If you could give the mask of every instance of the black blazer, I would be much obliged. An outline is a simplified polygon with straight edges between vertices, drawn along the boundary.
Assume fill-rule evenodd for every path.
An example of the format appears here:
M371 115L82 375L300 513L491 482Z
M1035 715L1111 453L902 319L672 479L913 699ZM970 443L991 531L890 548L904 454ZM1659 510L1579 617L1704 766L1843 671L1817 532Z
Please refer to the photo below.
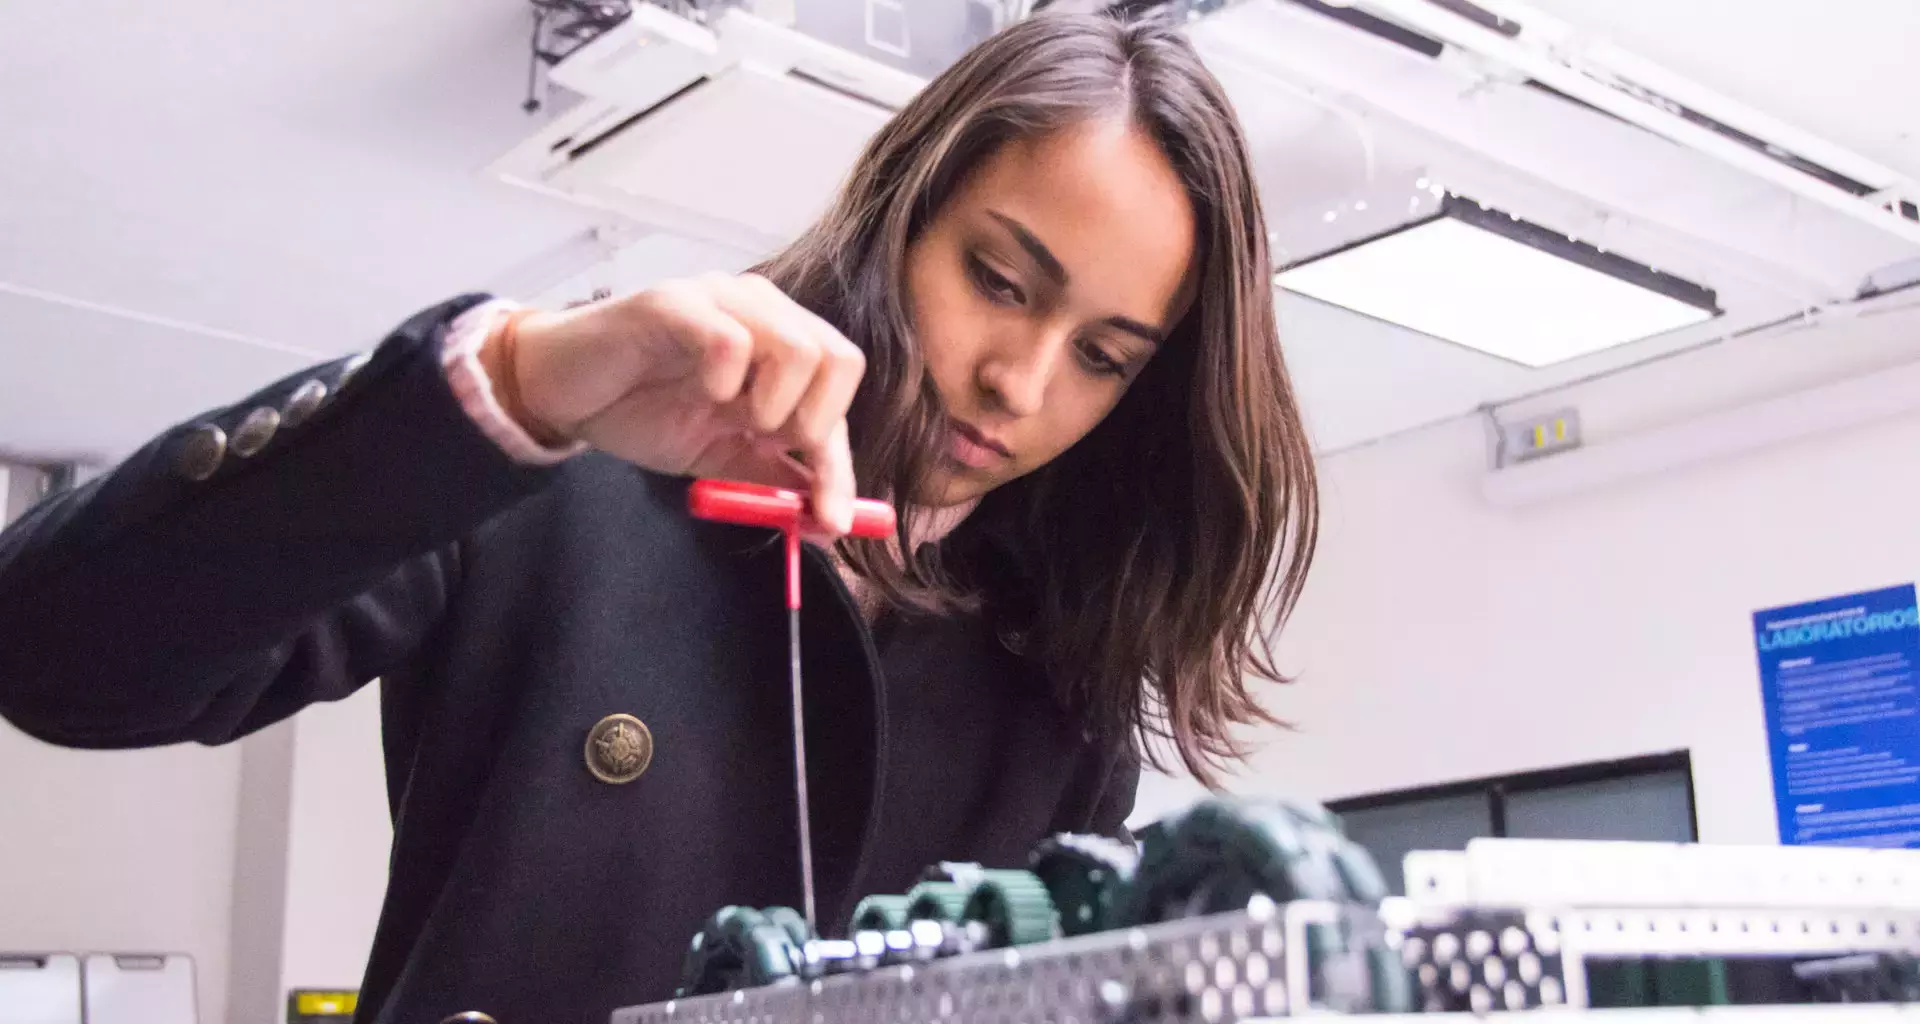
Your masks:
M100 479L41 504L0 538L0 715L45 742L96 749L229 741L382 677L383 735L394 835L390 880L362 992L360 1020L415 1023L476 1009L507 1023L603 1021L614 1007L669 997L690 935L721 905L799 905L780 558L766 532L692 521L685 512L685 484L594 453L550 469L515 465L469 423L447 386L437 356L446 323L481 299L472 295L417 314L368 357L327 364L167 432ZM815 845L823 926L845 921L859 895L906 889L918 865L941 858L1014 865L1052 831L1121 832L1138 771L1124 746L1095 742L1055 700L1037 667L997 642L984 620L904 621L875 639L824 558L808 550L803 628ZM651 762L636 780L609 783L590 770L589 730L615 713L635 716L652 739ZM633 729L599 753L601 769L636 767Z

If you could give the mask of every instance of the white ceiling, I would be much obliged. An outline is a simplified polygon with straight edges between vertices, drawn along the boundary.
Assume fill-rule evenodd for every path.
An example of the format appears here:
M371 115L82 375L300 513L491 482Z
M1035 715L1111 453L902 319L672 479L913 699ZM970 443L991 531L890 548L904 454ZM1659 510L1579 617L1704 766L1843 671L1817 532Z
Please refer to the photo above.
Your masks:
M1435 60L1366 36L1286 2L1246 0L1203 22L1194 34L1234 99L1256 148L1270 225L1283 258L1303 258L1427 215L1435 201L1415 187L1425 179L1717 290L1726 316L1689 328L1535 371L1282 293L1282 339L1320 451L1335 451L1734 336L1825 301L1851 296L1873 270L1920 255L1919 248L1687 149L1507 77L1489 77L1469 60ZM1852 0L1843 15L1824 21L1782 11L1789 4L1621 3L1615 0L1557 0L1550 12L1583 32L1633 48L1633 39L1603 31L1592 15L1606 14L1607 30L1630 28L1663 41L1670 69L1730 98L1788 118L1768 103L1805 79L1828 91L1829 69L1844 66L1882 82L1874 118L1852 122L1871 144L1860 147L1920 178L1920 153L1899 159L1903 135L1920 128L1920 107L1901 102L1920 80L1896 38L1874 34L1920 29L1920 5L1894 0ZM1823 133L1816 108L1800 127ZM1661 21L1674 7L1702 16ZM1750 61L1767 59L1767 72L1756 75Z
M481 180L474 170L530 128L521 110L527 15L523 0L334 0L321 4L105 1L0 4L0 118L7 140L0 166L0 448L30 453L120 454L178 417L243 396L255 385L329 355L365 346L404 314L452 293L477 287L588 224L574 208Z
M522 114L527 18L524 0L345 0L305 5L109 1L0 4L0 117L9 141L0 169L0 451L115 457L167 424L325 356L365 346L405 313L457 291L531 280L526 268L580 244L594 213L484 179L478 170L533 132L543 119ZM1543 7L1738 98L1920 177L1920 80L1906 51L1920 32L1920 6L1905 0L1852 0L1820 5L1721 0L1536 0ZM1319 440L1334 448L1454 414L1542 382L1502 362L1302 300L1284 300L1281 327ZM1255 101L1246 82L1236 86L1276 225L1376 188L1408 188L1427 156L1320 103ZM652 240L620 257L619 272L595 271L564 287L741 263L741 254Z
M1920 70L1916 70L1914 42L1920 39L1920 5L1907 0L1529 0L1534 6L1746 104L1905 172L1920 177Z

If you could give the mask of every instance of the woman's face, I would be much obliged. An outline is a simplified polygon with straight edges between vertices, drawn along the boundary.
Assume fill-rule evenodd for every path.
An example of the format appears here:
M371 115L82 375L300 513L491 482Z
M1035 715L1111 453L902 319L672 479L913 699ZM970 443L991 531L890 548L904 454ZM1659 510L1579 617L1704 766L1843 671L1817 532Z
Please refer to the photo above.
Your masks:
M906 270L911 316L927 365L953 425L941 464L919 500L935 507L962 505L1049 462L1087 434L1113 409L1191 303L1195 230L1193 208L1173 167L1149 137L1124 121L1097 121L1040 138L1010 143L979 165L909 249Z

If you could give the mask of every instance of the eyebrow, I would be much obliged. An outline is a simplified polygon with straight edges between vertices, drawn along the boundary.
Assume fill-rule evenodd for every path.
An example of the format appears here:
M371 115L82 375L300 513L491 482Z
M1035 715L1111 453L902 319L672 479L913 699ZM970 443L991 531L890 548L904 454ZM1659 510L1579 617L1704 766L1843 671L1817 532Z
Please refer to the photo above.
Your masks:
M997 211L988 210L988 215L1003 227L1039 266L1042 272L1054 281L1056 285L1063 288L1068 285L1070 278L1064 266L1039 238L1017 220Z
M1041 271L1059 287L1065 288L1071 279L1065 267L1043 242L1024 225L1015 219L997 211L989 210L987 215L1002 226L1038 265ZM1166 336L1163 330L1129 317L1117 315L1103 319L1102 323L1137 336L1157 346L1164 343Z
M1114 316L1103 319L1102 323L1119 330L1133 334L1156 346L1163 344L1166 339L1165 332L1160 329L1125 316Z

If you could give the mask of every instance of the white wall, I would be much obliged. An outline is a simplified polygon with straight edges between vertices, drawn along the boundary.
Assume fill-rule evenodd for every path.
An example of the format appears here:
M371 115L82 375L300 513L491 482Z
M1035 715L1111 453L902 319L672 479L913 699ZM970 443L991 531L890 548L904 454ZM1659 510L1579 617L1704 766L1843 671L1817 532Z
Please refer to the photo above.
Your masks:
M285 881L285 929L280 968L283 1015L285 990L292 988L357 988L361 982L385 889L392 834L381 749L378 687L375 683L342 702L307 708L296 720L288 819L288 854Z
M285 934L286 886L294 737L297 717L264 730L240 742L241 760L229 945L228 1021L232 1024L262 1024L284 1018L285 1000L280 983Z
M200 1018L206 1024L283 1021L288 988L358 988L384 890L391 828L386 809L376 684L343 702L310 708L295 718L226 748L183 746L124 752L71 751L43 744L0 722L0 951L186 952L195 959Z
M183 746L133 752L82 752L50 747L0 722L0 951L183 952L194 956L201 1020L212 1023L226 1019L229 919L241 751Z
M1323 460L1326 523L1320 557L1282 649L1300 681L1269 691L1269 705L1298 728L1261 737L1264 749L1233 789L1328 799L1458 779L1677 749L1692 750L1703 841L1771 843L1777 840L1749 614L1758 608L1920 579L1920 416L1910 416L1518 510L1491 508L1478 490L1488 464L1481 424L1464 420ZM1541 400L1540 407L1575 403L1586 414L1593 444L1697 414L1920 358L1920 314L1909 312L1739 342ZM1190 783L1155 779L1142 789L1141 819L1193 793Z
M312 706L294 718L245 741L234 890L230 1024L285 1021L288 989L354 989L360 986L385 887L391 831L385 796L377 682L341 702Z

